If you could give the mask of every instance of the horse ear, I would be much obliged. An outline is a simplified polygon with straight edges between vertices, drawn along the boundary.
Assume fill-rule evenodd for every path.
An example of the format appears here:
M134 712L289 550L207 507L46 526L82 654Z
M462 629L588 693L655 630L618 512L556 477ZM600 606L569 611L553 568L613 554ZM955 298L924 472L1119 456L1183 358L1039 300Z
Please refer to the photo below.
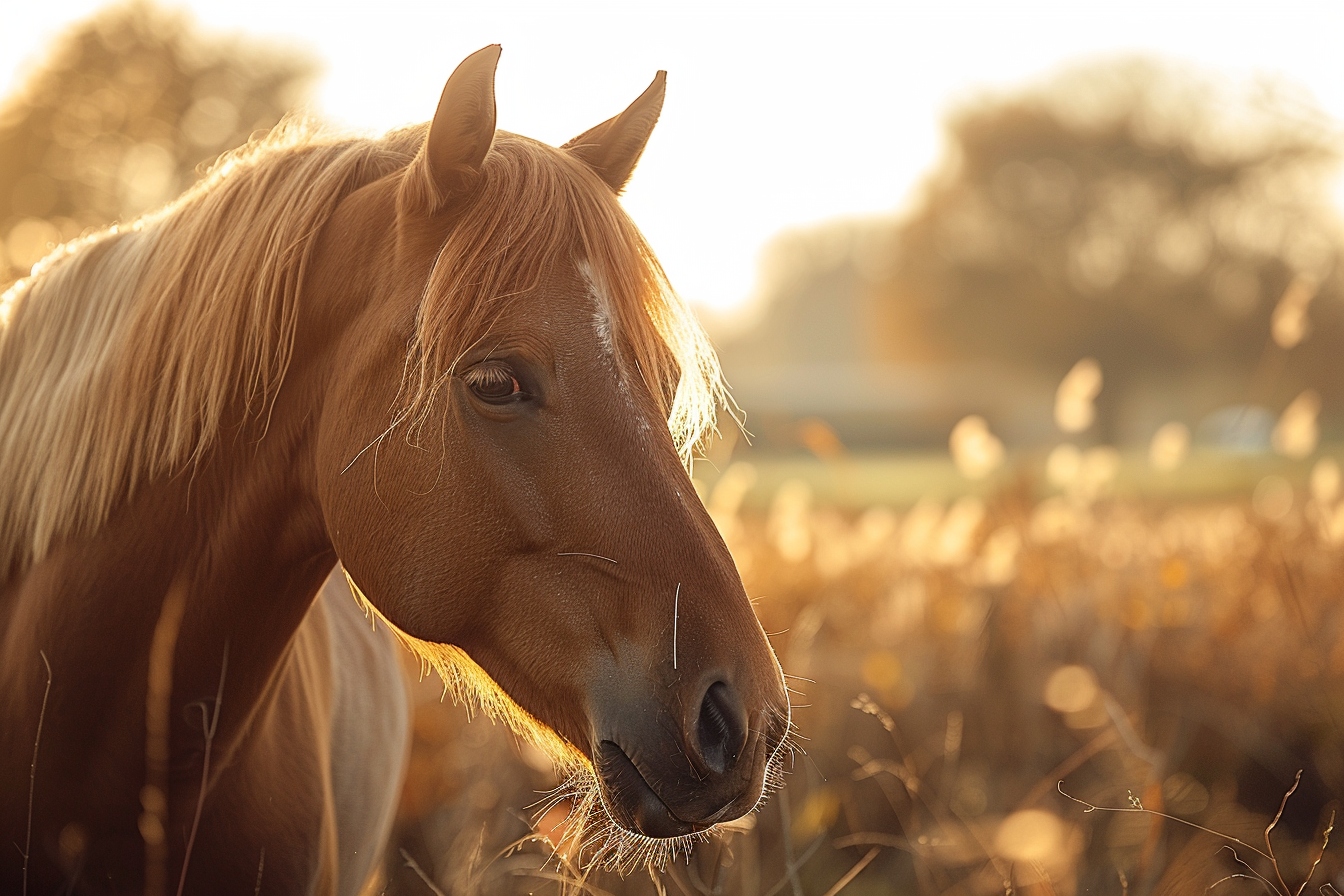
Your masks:
M415 203L428 212L436 211L453 196L467 191L474 183L494 139L496 116L494 77L501 50L500 44L493 44L476 51L461 62L446 82L425 142L413 163L408 187L414 186Z
M562 147L588 164L617 194L625 187L659 117L665 96L666 71L659 71L650 86L621 114L600 124L568 142Z

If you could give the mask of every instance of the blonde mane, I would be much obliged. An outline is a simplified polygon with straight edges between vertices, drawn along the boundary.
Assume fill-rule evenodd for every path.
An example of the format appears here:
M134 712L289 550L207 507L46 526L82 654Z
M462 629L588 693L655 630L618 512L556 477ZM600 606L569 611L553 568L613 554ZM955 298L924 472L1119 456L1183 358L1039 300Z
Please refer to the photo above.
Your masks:
M416 147L403 132L380 141L328 138L307 123L293 122L223 158L203 180L166 208L59 248L0 298L0 469L7 471L0 489L0 582L44 556L58 538L92 532L143 482L180 470L203 455L225 424L227 410L241 400L249 417L269 404L286 372L293 344L297 299L317 233L348 191L407 162Z
M202 457L223 429L263 417L288 370L304 277L317 236L341 200L354 189L409 164L425 135L423 125L376 138L334 138L303 122L284 124L268 137L224 157L203 180L166 208L59 248L0 297L0 470L0 582L42 558L57 539L91 533L144 482L181 471ZM731 408L714 351L690 309L673 292L657 259L607 186L584 164L561 150L501 132L430 273L406 362L400 411L390 422L415 433L462 352L487 333L507 299L535 285L549 266L566 257L586 264L608 292L621 353L661 402L678 450L688 465L696 447L713 432L720 407Z

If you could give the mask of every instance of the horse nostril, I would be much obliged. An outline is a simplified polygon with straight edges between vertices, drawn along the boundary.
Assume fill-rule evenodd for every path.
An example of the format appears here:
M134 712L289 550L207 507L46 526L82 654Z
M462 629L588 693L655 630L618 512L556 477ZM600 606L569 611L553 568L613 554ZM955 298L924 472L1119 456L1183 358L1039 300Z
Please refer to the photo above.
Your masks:
M719 681L710 686L703 699L696 727L697 746L702 760L714 773L723 774L734 765L747 736L743 709L730 688L725 682Z

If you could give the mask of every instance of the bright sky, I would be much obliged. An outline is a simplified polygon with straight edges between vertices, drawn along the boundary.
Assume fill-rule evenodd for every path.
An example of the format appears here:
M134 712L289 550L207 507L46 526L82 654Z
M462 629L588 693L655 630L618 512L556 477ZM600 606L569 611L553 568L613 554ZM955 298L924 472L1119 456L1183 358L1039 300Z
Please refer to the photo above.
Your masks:
M305 48L326 62L316 101L319 112L354 128L377 130L430 118L445 77L462 57L490 42L504 45L497 86L500 127L558 144L623 109L661 68L669 71L668 98L659 127L626 194L626 203L684 295L701 306L732 309L751 297L760 250L778 230L842 216L888 212L900 208L940 154L940 121L948 106L982 91L1027 84L1065 65L1100 54L1150 53L1191 62L1238 79L1274 76L1304 86L1331 117L1344 122L1344 2L1280 0L1267 10L1263 3L1127 0L1117 3L885 2L767 3L560 3L550 0L332 2L304 4L287 0L189 0L183 3L208 27L256 34ZM0 92L5 92L51 37L101 4L94 0L6 0L0 16Z

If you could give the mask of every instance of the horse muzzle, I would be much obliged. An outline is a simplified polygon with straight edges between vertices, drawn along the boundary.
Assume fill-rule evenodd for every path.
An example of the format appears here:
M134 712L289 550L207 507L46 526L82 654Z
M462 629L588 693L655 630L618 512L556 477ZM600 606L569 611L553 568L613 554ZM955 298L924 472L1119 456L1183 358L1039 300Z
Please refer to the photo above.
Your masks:
M697 689L698 699L688 702L689 712L672 714L655 701L642 701L642 710L620 712L611 725L600 726L593 757L604 805L617 827L650 838L666 839L694 834L745 815L757 805L764 791L767 768L784 734L785 723L775 721L779 713L763 706L751 713L736 688L718 676L707 676L708 682Z

